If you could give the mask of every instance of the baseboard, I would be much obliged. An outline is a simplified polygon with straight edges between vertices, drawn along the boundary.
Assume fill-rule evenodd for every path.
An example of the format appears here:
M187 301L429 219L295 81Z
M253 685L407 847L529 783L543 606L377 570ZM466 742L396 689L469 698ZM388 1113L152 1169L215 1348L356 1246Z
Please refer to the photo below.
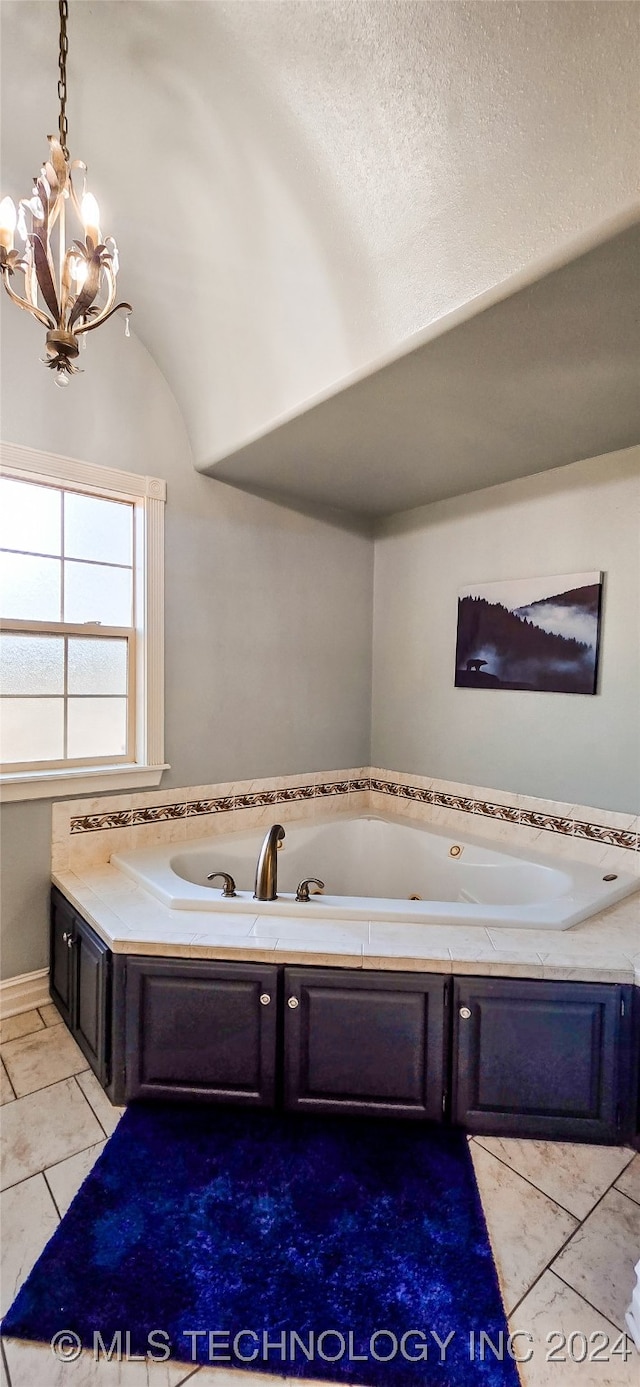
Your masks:
M50 1002L49 987L49 969L42 969L0 982L0 1019L5 1019L27 1010L46 1005Z

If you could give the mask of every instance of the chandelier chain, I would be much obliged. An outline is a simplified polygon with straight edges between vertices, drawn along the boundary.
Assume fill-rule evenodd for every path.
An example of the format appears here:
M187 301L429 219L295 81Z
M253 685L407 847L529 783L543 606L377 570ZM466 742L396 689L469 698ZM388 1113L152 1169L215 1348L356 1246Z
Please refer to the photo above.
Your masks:
M65 159L69 160L69 153L67 145L68 129L68 122L66 114L67 87L66 80L66 62L68 51L67 20L68 16L68 0L59 0L60 31L59 48L59 69L58 92L60 103L59 130L59 139Z

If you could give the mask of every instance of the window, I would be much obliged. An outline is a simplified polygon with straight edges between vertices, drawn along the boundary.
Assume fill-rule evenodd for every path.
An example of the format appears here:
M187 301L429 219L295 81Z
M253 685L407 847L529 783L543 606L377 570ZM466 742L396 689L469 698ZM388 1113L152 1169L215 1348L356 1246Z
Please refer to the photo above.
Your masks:
M81 789L127 788L158 783L164 767L162 749L162 529L165 483L2 444L2 475L0 479L0 753L4 798L22 798Z

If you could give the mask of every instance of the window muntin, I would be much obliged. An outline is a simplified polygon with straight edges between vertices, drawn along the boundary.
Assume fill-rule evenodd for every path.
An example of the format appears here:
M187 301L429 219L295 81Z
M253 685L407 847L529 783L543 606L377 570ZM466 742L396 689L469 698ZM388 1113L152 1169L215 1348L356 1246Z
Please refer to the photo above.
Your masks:
M133 500L113 499L66 487L3 476L0 480L0 758L4 772L135 762L135 533Z

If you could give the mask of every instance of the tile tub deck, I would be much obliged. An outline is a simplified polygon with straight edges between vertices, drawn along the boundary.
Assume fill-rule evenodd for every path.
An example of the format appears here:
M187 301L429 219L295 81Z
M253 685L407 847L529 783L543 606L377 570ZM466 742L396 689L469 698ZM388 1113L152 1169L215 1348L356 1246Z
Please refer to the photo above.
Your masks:
M335 919L305 923L294 917L171 910L113 866L104 864L53 872L53 881L113 952L183 958L236 959L381 970L396 970L614 983L640 984L640 894L636 893L567 931L433 925Z

